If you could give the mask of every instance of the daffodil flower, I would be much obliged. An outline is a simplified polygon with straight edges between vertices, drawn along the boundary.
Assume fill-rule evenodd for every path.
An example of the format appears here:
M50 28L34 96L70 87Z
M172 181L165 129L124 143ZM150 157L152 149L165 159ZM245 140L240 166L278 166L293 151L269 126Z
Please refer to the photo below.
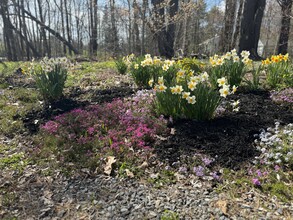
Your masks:
M221 87L225 85L226 83L226 78L224 77L220 78L217 80L218 85Z
M160 84L158 87L158 91L163 92L165 92L167 88L164 84Z
M195 96L190 96L187 98L187 102L190 104L195 104L196 103Z
M222 86L224 87L219 90L220 94L220 96L225 98L229 95L230 91L229 90L229 86Z
M182 94L182 98L185 99L186 99L190 96L190 92L183 92Z
M188 87L192 92L196 87L196 83L191 81L188 83Z

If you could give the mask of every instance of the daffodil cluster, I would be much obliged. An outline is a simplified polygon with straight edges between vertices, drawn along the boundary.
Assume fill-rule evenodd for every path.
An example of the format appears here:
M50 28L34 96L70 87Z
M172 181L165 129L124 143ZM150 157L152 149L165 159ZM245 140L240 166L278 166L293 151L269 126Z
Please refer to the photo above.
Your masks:
M211 77L211 82L213 87L217 89L217 79L224 77L226 77L228 81L228 84L233 85L239 86L244 77L245 73L245 67L252 65L252 61L253 60L249 59L250 54L249 51L242 51L240 55L241 56L238 56L236 50L234 49L221 56L217 55L217 54L213 56L209 59L211 67L209 70L209 74Z
M68 69L74 65L65 57L52 58L44 57L40 62L41 67L43 71L48 72L49 72L53 71L56 67L57 66L64 69Z
M203 72L199 74L196 74L192 71L186 71L182 69L179 69L170 84L163 76L159 77L157 82L154 86L154 90L156 91L157 101L157 111L162 114L171 116L174 118L187 118L199 120L209 120L214 117L216 110L220 103L221 97L225 98L229 95L235 93L237 88L236 85L230 88L225 77L221 78L217 80L219 88L215 89L211 86L209 73ZM233 110L238 112L239 108L238 105L239 101L234 103ZM150 79L150 86L155 82Z
M275 88L284 84L287 86L293 86L293 73L290 69L291 67L289 62L289 55L288 53L285 55L280 54L278 55L273 55L265 60L262 61L262 65L264 69L265 67L266 73L266 81L268 85L272 88Z

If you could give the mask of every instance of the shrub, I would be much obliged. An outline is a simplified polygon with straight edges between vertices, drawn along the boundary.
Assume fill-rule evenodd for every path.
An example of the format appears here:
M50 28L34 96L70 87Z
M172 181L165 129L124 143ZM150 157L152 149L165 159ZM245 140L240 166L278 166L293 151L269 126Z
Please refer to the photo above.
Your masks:
M245 67L252 64L252 61L248 58L250 54L249 53L248 51L243 51L241 54L241 59L237 54L235 49L230 52L228 52L224 55L220 57L217 55L212 56L214 57L210 57L210 63L211 65L208 71L211 79L211 83L213 88L217 88L217 79L224 77L227 79L229 85L232 85L239 86L241 83L245 74Z
M38 89L43 97L45 102L50 103L56 101L62 97L65 84L67 78L68 70L70 64L66 57L61 58L50 58L52 59L44 58L40 63L40 65L34 64L29 68L30 73L35 80Z

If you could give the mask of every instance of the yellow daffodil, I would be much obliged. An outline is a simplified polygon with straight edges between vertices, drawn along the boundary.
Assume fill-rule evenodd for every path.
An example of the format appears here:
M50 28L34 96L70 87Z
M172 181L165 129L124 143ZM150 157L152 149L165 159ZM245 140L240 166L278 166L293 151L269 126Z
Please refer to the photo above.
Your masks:
M149 83L149 87L150 85L152 88L154 80L152 78L150 81L149 79L148 85Z
M192 69L188 74L189 78L190 77L194 76L194 71Z
M187 102L190 104L195 104L196 103L195 96L190 96L187 98Z
M145 59L150 59L151 57L151 55L150 54L146 54L145 57Z
M139 64L135 64L134 67L134 69L138 69L139 68Z
M233 57L237 56L237 52L235 48L232 50L231 49L231 53Z
M288 53L284 55L283 58L284 61L287 61L289 57L289 54Z

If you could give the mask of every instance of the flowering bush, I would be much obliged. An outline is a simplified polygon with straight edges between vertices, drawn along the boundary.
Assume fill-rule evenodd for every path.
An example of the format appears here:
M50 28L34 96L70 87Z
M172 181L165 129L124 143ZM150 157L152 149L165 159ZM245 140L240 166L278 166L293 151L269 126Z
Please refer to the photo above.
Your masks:
M154 117L150 107L153 101L153 96L152 92L140 91L134 97L123 100L119 99L113 101L113 102L100 105L91 106L85 109L76 109L70 112L55 117L53 121L47 122L42 128L43 132L58 141L56 151L59 158L63 157L65 161L73 161L78 162L95 160L97 157L99 162L108 155L115 156L118 160L124 157L123 161L127 160L144 159L135 156L148 151L157 134L163 134L167 131L166 122L162 117L158 118Z
M227 80L223 77L217 80L219 91L215 90L211 85L209 79L209 75L205 72L195 76L193 72L187 72L183 70L178 70L176 77L172 77L170 81L168 77L166 81L163 76L159 77L158 82L154 87L157 96L156 105L158 112L165 115L169 115L175 118L179 117L200 120L209 120L213 118L216 110L220 103L221 97L225 98L236 91L236 86L231 87L227 84Z
M290 73L289 68L289 64L288 59L289 61L289 56L288 54L284 55L278 54L280 55L274 55L267 59L262 61L262 65L266 68L267 72L266 79L267 84L272 88L275 88L283 82L288 80L289 83L292 79L292 73ZM282 79L284 78L285 80Z
M228 81L228 84L231 85L239 86L245 74L245 67L252 64L252 60L249 59L250 52L246 51L242 51L241 56L241 57L238 56L235 49L234 48L231 52L227 52L225 55L221 56L215 55L212 57L210 57L210 64L211 66L208 71L211 78L211 81L213 88L217 88L217 79L225 76Z
M46 57L41 60L40 65L32 63L29 69L29 71L33 78L35 79L37 87L44 99L44 101L50 103L56 101L62 97L65 84L67 78L68 70L71 65L69 61L66 57L60 58L50 58L50 60Z

